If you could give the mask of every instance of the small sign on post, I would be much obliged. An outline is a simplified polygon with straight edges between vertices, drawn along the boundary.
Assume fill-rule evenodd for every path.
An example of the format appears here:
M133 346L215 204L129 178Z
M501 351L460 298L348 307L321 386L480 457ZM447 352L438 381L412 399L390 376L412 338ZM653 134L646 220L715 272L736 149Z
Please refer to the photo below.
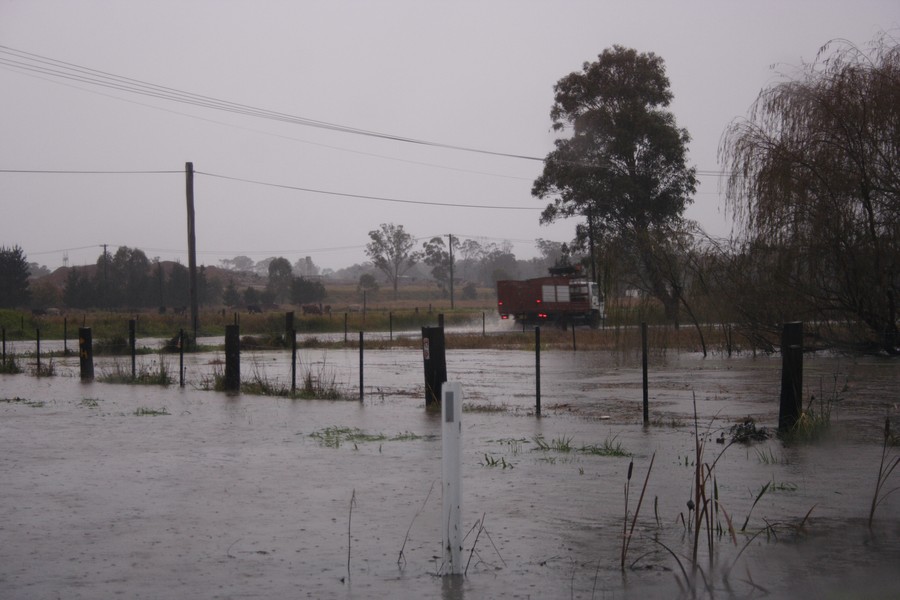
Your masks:
M463 572L462 555L462 545L463 535L461 523L461 421L463 398L462 384L455 382L445 382L442 387L442 516L441 524L442 532L443 561L447 568L446 574L459 574Z

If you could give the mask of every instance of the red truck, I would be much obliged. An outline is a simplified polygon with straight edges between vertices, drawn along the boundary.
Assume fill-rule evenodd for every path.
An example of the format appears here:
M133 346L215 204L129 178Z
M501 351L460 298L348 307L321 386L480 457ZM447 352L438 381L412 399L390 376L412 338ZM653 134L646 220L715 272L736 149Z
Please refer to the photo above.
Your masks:
M605 317L605 309L596 283L590 282L579 266L551 267L550 276L524 280L502 280L497 282L498 309L501 319L514 318L518 323L531 324L552 323L565 328L571 323L589 325L597 328Z

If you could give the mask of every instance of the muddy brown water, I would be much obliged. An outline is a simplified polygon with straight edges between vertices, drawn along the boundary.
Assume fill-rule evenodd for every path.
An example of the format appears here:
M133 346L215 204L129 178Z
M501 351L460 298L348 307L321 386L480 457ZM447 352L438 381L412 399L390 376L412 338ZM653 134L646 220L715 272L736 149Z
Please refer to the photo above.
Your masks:
M650 427L642 427L639 355L545 350L541 363L542 418L534 417L534 354L520 351L448 351L448 378L462 383L470 410L463 412L463 506L467 576L444 578L441 574L439 417L424 412L421 353L410 349L365 350L364 401L290 401L282 398L224 394L197 389L199 382L219 368L220 354L189 355L185 389L79 382L76 358L54 359L55 376L0 375L0 598L608 598L733 597L798 598L895 598L900 596L900 491L877 508L873 530L866 527L879 464L885 415L897 416L899 375L896 361L872 358L806 357L804 395L829 400L832 427L825 441L787 446L777 439L728 446L716 443L734 423L748 416L769 429L777 423L780 364L779 357L704 357L670 352L650 358ZM711 552L704 533L695 571L690 564L695 541L685 528L696 457L693 414L695 399L705 463L712 464L720 506ZM301 350L299 374L309 371L358 398L359 367L357 350ZM287 352L257 352L243 354L242 377L287 382L291 371ZM628 501L631 519L653 454L654 463L622 572L620 568L628 465L635 460ZM387 439L326 444L316 434L335 427L355 428ZM592 455L576 449L604 445L619 446L632 457ZM573 451L538 449L537 439L569 442ZM137 357L149 369L158 368L157 355ZM115 367L109 358L97 361L97 375ZM168 414L139 416L139 408ZM736 530L736 543L727 531L729 518ZM896 471L887 488L900 484ZM752 506L765 484L770 489Z

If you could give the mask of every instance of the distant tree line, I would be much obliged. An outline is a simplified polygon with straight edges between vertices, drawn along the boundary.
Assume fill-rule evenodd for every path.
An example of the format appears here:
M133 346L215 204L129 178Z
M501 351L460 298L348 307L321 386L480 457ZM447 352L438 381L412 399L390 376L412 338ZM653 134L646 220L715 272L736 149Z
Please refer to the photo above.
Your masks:
M62 300L67 308L116 308L183 307L189 305L190 291L190 281L188 268L178 263L170 263L167 274L159 260L150 261L142 250L122 246L113 254L109 252L102 253L92 269L74 267L69 270L62 294ZM205 265L198 268L198 300L202 305L216 304L219 300L221 290L217 282L208 281Z
M267 283L264 288L248 286L242 291L238 289L233 278L230 278L222 294L222 301L229 307L242 306L268 306L289 303L297 306L320 303L325 299L327 293L323 283L317 279L294 275L294 269L288 260L282 257L275 257L265 261L268 273ZM311 261L307 260L302 263L305 268L311 265Z
M498 280L547 275L547 269L562 258L562 244L537 239L537 245L543 256L529 261L518 260L512 251L512 246L509 242L484 244L472 239L463 240L450 234L444 237L431 237L418 248L414 237L399 224L383 223L379 228L369 232L370 241L366 247L366 254L371 259L374 270L381 273L391 286L396 299L401 280L413 273L423 278L430 278L443 296L449 295L451 275L454 283L462 283L461 298L473 294L476 284L493 287ZM372 273L362 272L359 277L365 276L366 280L360 279L360 289L373 288L369 278ZM421 266L424 272L418 270Z

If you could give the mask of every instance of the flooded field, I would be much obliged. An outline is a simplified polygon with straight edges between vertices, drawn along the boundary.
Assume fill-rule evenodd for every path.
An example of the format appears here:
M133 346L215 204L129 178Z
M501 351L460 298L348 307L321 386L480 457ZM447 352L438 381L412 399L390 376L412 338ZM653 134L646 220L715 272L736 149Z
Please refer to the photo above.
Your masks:
M186 357L186 388L81 383L76 358L53 359L56 376L0 375L0 598L374 598L605 598L739 597L896 598L900 593L900 491L878 505L871 531L867 525L881 458L885 416L892 416L898 430L898 363L876 358L806 357L803 395L830 412L831 427L821 442L786 444L775 438L731 445L731 427L749 417L770 430L777 424L781 357L712 357L670 352L650 359L650 427L642 427L640 356L629 353L546 351L541 356L542 417L535 417L535 354L523 351L447 350L449 379L463 384L463 505L467 575L441 577L440 418L425 411L421 351L400 348L364 352L364 400L312 401L220 393L198 389L221 365L221 352ZM301 350L298 378L307 373L333 382L351 398L359 397L359 355L357 349ZM288 352L249 352L242 355L242 377L290 381ZM697 446L695 404L709 499L718 497L717 509L695 539L693 500ZM623 532L638 512L622 570ZM137 360L147 369L158 368L159 355L142 355ZM97 359L97 375L116 367L115 358ZM631 460L634 466L626 509L625 489ZM900 485L900 470L887 481L886 490ZM170 371L177 373L177 357L168 357Z

